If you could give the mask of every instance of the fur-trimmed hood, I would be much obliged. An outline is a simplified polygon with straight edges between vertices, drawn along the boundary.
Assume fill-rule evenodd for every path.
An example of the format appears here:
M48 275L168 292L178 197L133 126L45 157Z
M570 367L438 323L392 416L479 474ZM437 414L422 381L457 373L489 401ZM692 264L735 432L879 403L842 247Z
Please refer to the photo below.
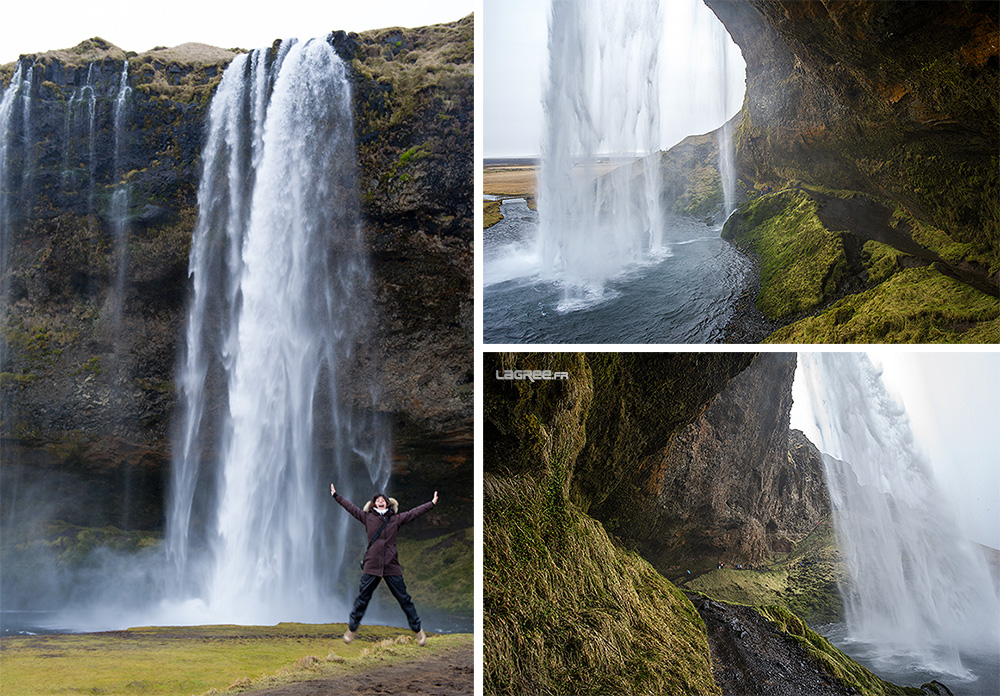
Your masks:
M374 507L374 501L379 497L385 497L388 502L388 508L391 514L398 514L399 506L398 501L394 498L381 494L376 494L364 505L363 509L365 513L372 511Z

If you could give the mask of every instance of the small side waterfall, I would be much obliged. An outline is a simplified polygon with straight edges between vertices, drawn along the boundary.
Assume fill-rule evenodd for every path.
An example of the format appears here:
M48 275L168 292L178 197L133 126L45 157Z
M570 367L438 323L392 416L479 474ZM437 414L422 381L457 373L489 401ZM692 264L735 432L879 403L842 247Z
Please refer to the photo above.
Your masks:
M128 112L128 97L131 92L128 82L129 63L126 59L123 64L113 115L114 145L112 174L115 178L115 189L112 195L110 215L113 234L116 264L113 288L113 310L115 329L116 354L120 352L121 325L124 303L125 281L128 264L128 222L129 186L125 178L124 164L126 131Z
M659 161L654 155L659 146L659 46L664 24L658 1L618 2L554 0L549 23L549 81L544 96L545 127L539 183L539 253L545 276L563 283L567 305L601 295L605 282L633 263L663 251Z
M819 353L800 357L801 376L807 380L809 402L824 459L837 536L850 574L850 583L842 589L845 599L848 629L853 639L874 645L886 658L910 660L930 671L967 677L959 652L995 654L1000 646L1000 604L982 553L962 537L954 516L935 484L929 465L916 442L905 409L895 402L883 386L880 374L864 354Z
M97 108L96 87L94 81L94 64L90 63L88 70L86 86L81 91L81 100L85 98L87 102L88 126L88 158L87 162L88 172L88 213L93 215L95 211L95 190L97 165L96 160L96 114Z
M5 272L8 259L12 219L12 211L14 198L12 170L10 153L14 131L14 122L17 98L23 89L22 66L18 62L11 80L0 101L0 198L0 248L0 276ZM3 299L6 301L6 294Z
M721 217L723 223L736 208L736 176L735 155L732 138L733 121L727 119L728 109L732 91L730 83L728 49L729 38L722 26L715 26L715 46L716 60L720 66L721 78L719 82L719 96L721 107L721 118L725 122L718 130L718 145L719 153L718 160L719 172L723 193L723 208Z
M236 58L228 67L212 100L198 196L199 218L192 241L190 268L193 291L187 322L186 352L178 374L182 418L176 440L168 515L167 551L174 575L171 601L192 607L198 621L262 622L332 618L337 607L328 602L342 584L339 574L355 575L345 562L349 542L346 515L331 515L329 480L351 496L359 459L366 474L363 493L386 486L390 470L387 429L363 425L342 397L343 365L365 328L369 312L369 274L358 213L351 94L345 66L326 39L282 42L277 52L262 48ZM211 381L225 398L212 400Z

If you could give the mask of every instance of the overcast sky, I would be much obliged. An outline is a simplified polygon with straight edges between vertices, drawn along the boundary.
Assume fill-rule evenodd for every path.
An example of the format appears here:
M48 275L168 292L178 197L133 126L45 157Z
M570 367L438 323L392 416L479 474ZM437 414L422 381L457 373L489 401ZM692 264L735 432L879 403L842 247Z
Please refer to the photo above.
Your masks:
M172 46L188 42L199 42L226 48L240 47L250 49L269 45L278 38L311 38L335 30L359 31L394 26L412 27L458 20L475 10L479 0L325 0L281 0L275 3L251 2L222 2L218 0L172 0L166 3L142 3L108 0L101 2L50 0L40 5L29 2L5 2L0 23L0 65L16 60L19 55L72 47L88 38L99 36L127 51L143 52L156 46Z
M550 2L546 0L483 0L483 38L484 146L484 157L535 156L539 154L543 120L542 97L547 76L547 33ZM740 51L731 40L720 22L701 0L670 0L661 3L664 24L660 63L661 79L661 148L667 148L689 135L715 130L727 117L734 115L742 104L745 68ZM731 92L724 107L721 103L721 72L715 42L720 33L726 45L725 54Z
M867 351L872 363L882 367L882 380L890 394L906 408L915 438L927 456L940 487L947 496L971 539L1000 549L1000 376L1000 352L904 352L888 349ZM792 426L810 435L815 429L810 420L801 382L797 379L793 391Z

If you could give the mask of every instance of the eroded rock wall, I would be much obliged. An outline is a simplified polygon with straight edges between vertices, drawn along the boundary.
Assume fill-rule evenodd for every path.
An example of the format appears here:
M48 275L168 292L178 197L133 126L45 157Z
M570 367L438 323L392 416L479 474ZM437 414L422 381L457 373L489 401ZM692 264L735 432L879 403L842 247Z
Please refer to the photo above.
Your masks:
M995 2L906 2L758 0L706 0L740 47L747 64L747 94L741 121L734 135L740 174L752 184L781 184L794 179L831 188L862 191L888 199L964 243L996 279L1000 215L996 203L1000 195L1000 23Z

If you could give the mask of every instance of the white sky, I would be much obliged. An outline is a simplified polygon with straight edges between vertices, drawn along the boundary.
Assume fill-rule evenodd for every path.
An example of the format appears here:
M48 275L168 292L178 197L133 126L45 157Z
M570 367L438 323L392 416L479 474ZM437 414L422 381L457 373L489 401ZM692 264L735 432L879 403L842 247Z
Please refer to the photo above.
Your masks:
M335 30L357 31L394 26L420 26L457 20L475 11L480 0L280 0L276 3L224 2L217 0L172 0L166 3L137 3L133 1L109 0L94 2L52 0L39 6L31 2L6 2L0 20L0 65L12 62L22 54L72 47L86 39L99 36L127 51L142 52L159 45L172 46L188 42L199 42L226 48L240 47L250 49L270 45L276 38L311 38Z
M480 53L483 63L484 121L484 157L538 156L543 124L542 97L547 76L547 49L549 0L483 0L483 45ZM701 0L665 0L660 4L664 15L664 38L661 45L661 148L670 147L689 135L710 132L738 111L742 103L744 87L744 65L741 53L715 16ZM727 47L728 73L732 91L723 107L720 101L717 60L705 41L715 31L722 31Z
M873 365L883 367L882 379L889 393L906 408L914 435L929 460L940 488L949 499L970 539L1000 549L1000 352L918 352L883 349L867 351ZM805 403L804 386L797 380L793 388L792 426L808 434L814 431Z

